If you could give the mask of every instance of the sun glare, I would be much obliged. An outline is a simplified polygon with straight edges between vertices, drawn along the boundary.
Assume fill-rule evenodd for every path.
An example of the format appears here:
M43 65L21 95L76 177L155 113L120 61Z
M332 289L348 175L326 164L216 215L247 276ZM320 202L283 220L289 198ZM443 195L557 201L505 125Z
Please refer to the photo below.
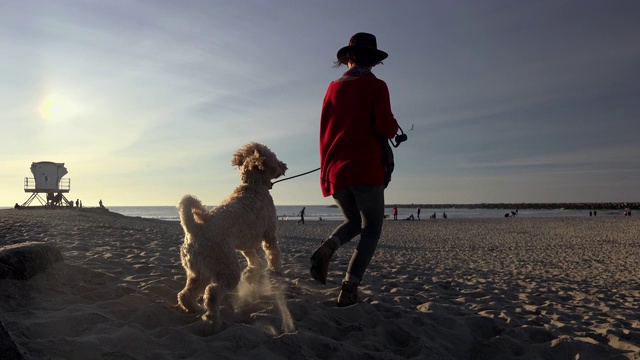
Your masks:
M73 115L73 113L77 111L77 107L67 98L58 94L51 94L47 95L41 104L39 110L40 114L44 119L49 120L64 120Z

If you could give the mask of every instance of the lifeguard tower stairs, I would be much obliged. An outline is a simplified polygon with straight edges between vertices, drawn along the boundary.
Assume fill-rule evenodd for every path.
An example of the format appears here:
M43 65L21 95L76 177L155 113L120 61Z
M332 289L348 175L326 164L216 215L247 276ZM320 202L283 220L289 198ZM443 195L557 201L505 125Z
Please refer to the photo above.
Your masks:
M42 162L34 162L31 166L31 171L34 177L32 178L26 177L24 180L24 191L31 194L27 201L22 204L23 207L28 207L34 200L38 200L41 206L53 208L59 206L73 206L71 202L63 195L70 192L70 179L62 179L68 172L63 163L57 163L44 161ZM41 194L46 194L44 200Z

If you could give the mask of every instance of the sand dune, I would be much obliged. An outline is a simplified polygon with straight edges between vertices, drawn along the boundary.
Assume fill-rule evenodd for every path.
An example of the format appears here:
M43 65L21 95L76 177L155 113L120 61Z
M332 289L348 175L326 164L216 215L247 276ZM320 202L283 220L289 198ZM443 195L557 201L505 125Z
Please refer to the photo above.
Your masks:
M0 210L0 245L40 240L54 245L64 254L65 262L28 281L0 280L0 318L26 359L499 359L640 359L640 271L637 265L640 254L640 219L636 217L578 218L532 218L408 221L386 221L380 246L359 291L363 302L348 308L335 308L334 301L355 241L339 249L331 265L327 285L316 284L308 275L309 255L338 223L329 221L298 224L294 221L279 221L279 233L284 266L281 274L272 275L256 288L243 284L227 298L222 312L223 329L215 334L195 315L184 314L175 308L176 296L184 284L184 273L178 256L183 234L178 223L127 217L94 209L59 211L31 210Z

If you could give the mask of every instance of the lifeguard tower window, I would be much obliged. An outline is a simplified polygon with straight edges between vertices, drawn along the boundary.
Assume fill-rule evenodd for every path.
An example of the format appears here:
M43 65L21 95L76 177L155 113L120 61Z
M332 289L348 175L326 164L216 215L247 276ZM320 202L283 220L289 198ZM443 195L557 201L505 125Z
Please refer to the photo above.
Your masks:
M31 171L34 177L30 178L26 177L24 181L24 191L33 195L21 206L29 206L32 201L36 198L43 206L52 205L62 205L71 203L61 194L70 192L70 179L62 179L68 172L63 163L59 163L45 161L41 162L34 162L31 166ZM43 201L38 193L43 193L47 194L47 201ZM49 200L56 197L58 201ZM64 203L60 200L64 199Z

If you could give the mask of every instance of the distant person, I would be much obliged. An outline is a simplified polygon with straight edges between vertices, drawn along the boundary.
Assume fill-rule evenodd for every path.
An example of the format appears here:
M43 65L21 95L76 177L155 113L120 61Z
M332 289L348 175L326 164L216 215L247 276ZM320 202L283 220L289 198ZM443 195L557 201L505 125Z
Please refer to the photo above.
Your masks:
M448 218L447 214L445 213L447 212L443 212L443 218L446 219Z
M594 210L593 215L596 216L597 216L597 212L598 211Z
M592 215L593 217L593 214L591 210L589 213L590 218Z
M103 209L105 208L101 199L99 201L99 207Z
M80 208L82 208L83 207L82 200L80 200Z
M430 219L436 219L437 217L436 212L434 212L430 217Z
M394 220L398 220L397 215L398 217L398 211L397 206L394 206L392 210L393 218Z
M348 69L340 78L330 83L323 99L320 123L320 179L323 196L332 196L343 214L344 220L311 256L311 276L317 281L325 285L330 261L335 251L358 235L360 239L348 265L337 300L338 308L358 303L358 287L375 252L382 231L384 212L384 193L390 174L386 166L390 161L383 162L383 148L382 141L386 142L395 136L400 127L392 113L388 88L385 82L377 78L371 71L373 67L382 63L388 54L378 49L375 36L367 33L357 33L351 37L349 44L338 51L335 66L347 65Z
M414 220L415 218L413 214L409 214L411 215L404 220L408 220L406 221L410 220Z
M60 206L63 197L62 193L57 193L54 198L53 205L56 206Z
M75 203L75 206L78 207L79 207L79 199L77 199Z
M419 206L417 209L417 220L421 220L420 219L421 208Z
M300 216L300 220L298 220L298 222L296 223L298 223L302 222L303 226L305 222L304 218L305 214L305 211L306 207L303 207L301 211L297 214Z

